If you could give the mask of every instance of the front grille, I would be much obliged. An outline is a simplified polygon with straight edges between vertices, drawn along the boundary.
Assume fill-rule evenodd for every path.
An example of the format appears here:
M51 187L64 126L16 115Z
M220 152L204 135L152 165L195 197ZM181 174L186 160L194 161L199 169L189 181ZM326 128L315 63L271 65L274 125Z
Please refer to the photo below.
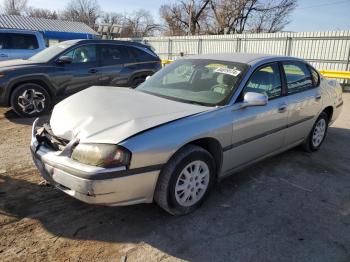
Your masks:
M66 146L69 142L68 140L61 138L58 137L54 135L50 126L49 123L45 123L35 129L35 134L36 138L39 144L44 144L48 147L55 151L62 151Z

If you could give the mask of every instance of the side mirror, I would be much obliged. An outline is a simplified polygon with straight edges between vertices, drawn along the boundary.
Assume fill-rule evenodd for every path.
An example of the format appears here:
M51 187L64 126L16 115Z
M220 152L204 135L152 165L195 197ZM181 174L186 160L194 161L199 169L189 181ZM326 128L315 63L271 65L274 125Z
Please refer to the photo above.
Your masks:
M260 93L252 92L247 92L244 97L244 99L243 103L241 107L242 108L253 106L262 106L266 105L268 101L268 97L265 95Z
M57 59L57 63L62 64L70 64L74 61L73 60L71 57L67 56L62 56Z

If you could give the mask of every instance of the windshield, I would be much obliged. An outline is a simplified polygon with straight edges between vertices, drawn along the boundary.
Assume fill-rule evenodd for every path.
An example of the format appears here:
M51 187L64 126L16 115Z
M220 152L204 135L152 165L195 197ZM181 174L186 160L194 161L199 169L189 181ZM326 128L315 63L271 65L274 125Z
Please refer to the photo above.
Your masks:
M58 55L63 51L72 46L75 42L67 41L68 42L63 42L52 46L47 48L31 57L27 60L38 62L40 62L44 63L49 61Z
M224 105L230 97L243 74L248 66L244 64L232 62L221 61L202 59L185 59L178 60L173 63L168 65L138 87L137 90L174 100L208 106Z

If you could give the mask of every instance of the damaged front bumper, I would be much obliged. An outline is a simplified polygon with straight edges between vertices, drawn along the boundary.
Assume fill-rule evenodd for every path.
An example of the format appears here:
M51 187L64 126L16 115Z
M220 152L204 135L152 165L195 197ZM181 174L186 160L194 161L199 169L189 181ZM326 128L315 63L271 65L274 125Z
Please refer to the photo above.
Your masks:
M153 195L157 179L160 171L156 168L148 169L129 170L125 167L109 168L104 168L83 164L73 160L67 153L69 147L72 143L67 144L62 150L56 150L49 145L37 139L37 131L38 119L33 123L32 132L32 138L30 147L34 162L39 170L42 177L51 184L65 193L86 203L112 206L138 204L139 203L149 203L153 201Z

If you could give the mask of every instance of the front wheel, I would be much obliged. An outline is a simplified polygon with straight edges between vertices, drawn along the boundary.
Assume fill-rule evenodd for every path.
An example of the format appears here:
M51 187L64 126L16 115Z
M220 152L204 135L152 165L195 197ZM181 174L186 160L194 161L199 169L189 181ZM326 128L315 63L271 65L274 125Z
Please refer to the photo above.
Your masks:
M192 212L200 206L210 191L215 175L215 163L214 159L210 153L201 147L194 145L187 145L174 155L166 165L160 175L157 184L154 198L158 205L171 214L176 215L183 215Z
M139 78L134 79L131 83L131 88L133 88L133 89L137 87L146 80L144 79L146 78L141 77Z
M328 115L324 112L322 112L316 121L308 137L305 141L303 145L303 147L306 151L311 152L317 151L321 146L327 134L328 128Z
M50 96L46 90L46 89L41 86L37 84L31 83L23 84L17 87L13 92L11 96L11 106L14 111L19 115L25 117L35 117L43 114L47 112L51 106L51 100Z

